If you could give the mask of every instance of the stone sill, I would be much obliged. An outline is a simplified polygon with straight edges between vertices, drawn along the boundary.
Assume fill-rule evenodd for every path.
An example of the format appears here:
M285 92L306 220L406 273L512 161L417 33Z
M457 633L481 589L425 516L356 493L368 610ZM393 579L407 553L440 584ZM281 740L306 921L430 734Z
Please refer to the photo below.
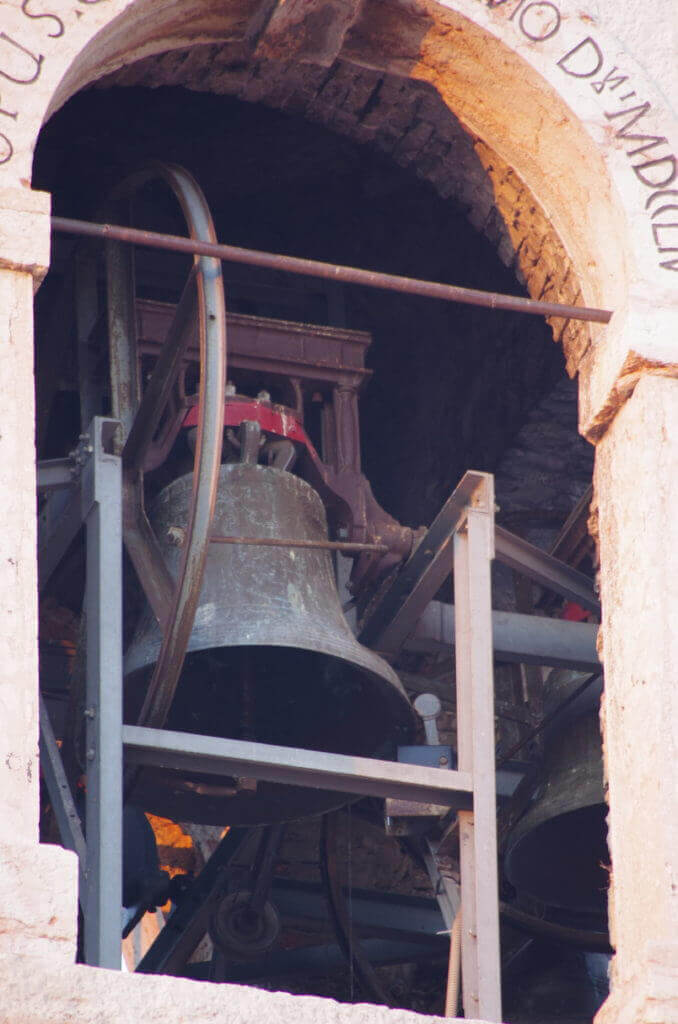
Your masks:
M0 956L0 989L2 993L1 1024L126 1024L133 1021L145 1024L262 1024L405 1024L439 1024L451 1018L424 1016L413 1012L364 1004L342 1004L330 999L264 991L240 985L214 984L170 977L120 973L79 965L65 966L59 959L19 956Z

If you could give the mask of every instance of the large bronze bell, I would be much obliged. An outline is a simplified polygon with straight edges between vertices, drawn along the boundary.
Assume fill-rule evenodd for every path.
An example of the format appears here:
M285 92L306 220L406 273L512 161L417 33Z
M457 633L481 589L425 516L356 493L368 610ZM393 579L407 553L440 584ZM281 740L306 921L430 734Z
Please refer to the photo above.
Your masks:
M166 727L173 730L354 755L391 757L399 743L407 743L413 728L412 710L399 679L386 662L356 641L344 617L336 587L331 556L329 550L212 543L210 548L198 607L183 669ZM147 810L176 819L203 823L245 825L277 822L320 813L349 801L348 795L261 782L248 786L247 781L145 768L140 774L131 799ZM325 509L317 493L308 483L284 470L246 463L226 463L221 468L212 534L221 536L323 540L328 537ZM156 620L147 607L125 658L125 719L134 723L160 649L161 637ZM170 571L177 574L180 554L176 541L187 521L192 485L191 474L176 479L157 496L151 519Z
M607 899L608 873L605 866L608 862L606 819L607 812L603 784L602 750L598 709L601 686L600 680L591 685L554 722L553 728L546 736L541 781L531 805L509 835L504 864L507 877L519 892L525 893L550 907L566 910L604 915ZM545 684L545 710L547 714L567 700L586 677L578 672L559 669L551 672Z

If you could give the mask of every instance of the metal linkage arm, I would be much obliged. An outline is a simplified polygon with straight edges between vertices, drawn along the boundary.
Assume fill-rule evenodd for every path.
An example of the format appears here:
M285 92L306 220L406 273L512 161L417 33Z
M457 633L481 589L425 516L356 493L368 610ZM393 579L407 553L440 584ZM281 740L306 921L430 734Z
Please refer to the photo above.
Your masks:
M44 492L72 485L74 481L76 465L72 457L68 456L63 458L48 460L38 463L37 468L37 490Z

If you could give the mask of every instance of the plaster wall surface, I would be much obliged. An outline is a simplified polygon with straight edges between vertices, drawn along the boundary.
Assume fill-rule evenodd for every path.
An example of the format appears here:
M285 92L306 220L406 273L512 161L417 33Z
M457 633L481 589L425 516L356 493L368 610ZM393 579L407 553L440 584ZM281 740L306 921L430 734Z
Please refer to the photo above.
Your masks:
M337 38L345 58L361 65L385 67L432 83L466 126L486 141L535 193L562 240L587 301L615 309L611 325L593 331L593 343L579 363L581 428L598 446L596 478L600 514L603 651L606 666L605 743L610 794L613 871L612 928L617 951L613 995L601 1012L600 1021L678 1021L675 907L678 869L676 833L675 624L678 608L675 530L678 375L675 268L661 266L678 258L678 228L669 208L658 219L656 198L675 211L677 146L675 45L676 13L672 0L574 3L532 5L558 14L559 30L547 38L542 22L525 21L514 1L451 0L408 12L369 2ZM17 2L1 6L0 91L0 393L11 413L0 435L0 483L7 498L0 542L0 707L3 718L0 759L2 914L0 918L1 1021L13 1022L168 1020L415 1020L413 1014L166 979L116 976L74 965L75 873L71 855L37 846L37 687L32 342L31 294L48 263L47 198L30 192L31 154L44 116L85 83L149 52L242 35L243 12L190 4L176 9L139 0L81 0L68 5L55 2L39 14ZM615 68L628 72L629 104L651 103L635 143L622 131L610 78L599 92L591 86ZM590 37L602 55L600 67L574 65L579 73L563 70L562 59ZM599 61L589 43L576 57Z
M634 975L634 954L642 944L678 935L678 877L675 864L666 852L678 850L678 819L672 811L678 804L678 782L675 771L678 754L678 692L674 675L678 649L678 631L662 627L664 609L678 606L678 572L673 560L678 546L678 449L669 441L678 434L678 379L645 375L598 446L596 465L601 559L604 563L614 553L618 570L607 577L603 604L602 655L606 671L618 685L607 686L603 699L605 750L610 806L610 833L614 872L615 911L623 900L625 911L613 913L613 940L618 946L617 968L625 977ZM625 856L615 858L615 848L625 843ZM635 799L618 797L631 791Z

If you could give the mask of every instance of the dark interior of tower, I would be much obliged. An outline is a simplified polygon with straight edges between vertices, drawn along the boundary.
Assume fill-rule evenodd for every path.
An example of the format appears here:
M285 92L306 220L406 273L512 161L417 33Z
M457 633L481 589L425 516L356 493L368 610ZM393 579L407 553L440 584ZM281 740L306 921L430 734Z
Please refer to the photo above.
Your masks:
M70 458L74 471L88 458L89 421L102 416L118 423L110 452L123 460L121 593L105 588L100 627L105 633L109 601L122 603L123 720L185 733L339 755L455 767L458 755L455 650L445 629L455 603L451 561L423 617L387 652L370 626L468 470L494 475L496 525L591 589L589 606L496 559L492 568L498 901L503 1019L511 1024L585 1024L607 995L608 961L606 812L598 715L602 678L596 655L595 543L590 535L592 450L577 432L577 392L551 325L537 316L362 285L232 258L221 261L226 313L226 369L211 531L200 593L163 717L149 718L153 687L163 688L165 592L181 574L196 505L196 468L205 451L203 338L216 314L194 316L143 452L127 470L125 442L153 387L190 285L193 305L211 309L196 268L216 261L182 252L54 231L50 269L35 298L36 441L39 466ZM452 890L459 881L457 812L433 804L405 812L402 801L201 770L142 765L123 774L121 961L126 969L401 1007L428 1014L462 1015L461 992L449 1007L450 926L440 905L441 875ZM168 236L188 236L186 208L160 164L201 189L220 244L521 298L528 295L492 206L478 213L493 188L487 166L460 124L450 126L446 157L473 186L446 194L397 149L380 146L398 104L378 112L390 84L385 79L360 101L364 134L347 130L340 98L333 119L311 100L272 103L185 86L145 66L77 94L46 123L35 154L33 187L51 193L54 217L130 226ZM69 488L40 492L40 687L77 814L87 829L90 626L84 607L91 555L82 528L61 539ZM64 843L53 792L45 778L41 791L41 839ZM88 963L85 916L81 910L79 956ZM416 102L435 105L436 95L420 88ZM158 587L148 581L160 562Z

